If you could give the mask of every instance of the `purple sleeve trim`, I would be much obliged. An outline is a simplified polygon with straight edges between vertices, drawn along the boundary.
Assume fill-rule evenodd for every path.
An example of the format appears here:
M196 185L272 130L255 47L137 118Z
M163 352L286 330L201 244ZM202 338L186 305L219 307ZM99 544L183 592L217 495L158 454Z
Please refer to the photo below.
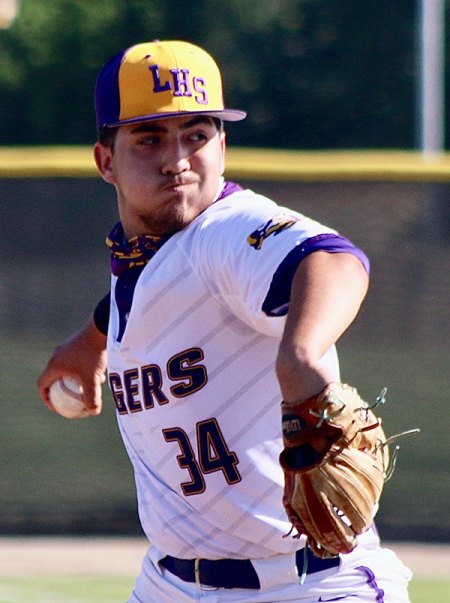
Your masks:
M274 275L267 295L262 306L262 311L269 316L282 316L286 314L288 309L292 279L299 264L304 258L313 252L321 250L330 253L348 253L353 255L359 259L368 274L370 271L370 263L363 251L356 247L347 239L341 236L329 233L315 236L307 239L292 250L288 254L278 267Z
M367 579L367 583L372 590L373 590L376 597L375 601L378 603L384 603L385 599L384 597L385 593L383 589L378 586L375 575L371 569L365 566L358 566L356 569L364 573Z

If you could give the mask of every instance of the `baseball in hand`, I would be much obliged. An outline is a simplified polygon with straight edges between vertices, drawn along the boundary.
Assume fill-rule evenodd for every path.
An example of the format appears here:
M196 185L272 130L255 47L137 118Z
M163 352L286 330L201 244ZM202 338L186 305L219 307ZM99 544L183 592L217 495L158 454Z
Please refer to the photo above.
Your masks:
M49 392L50 401L57 413L66 418L77 419L90 416L84 404L82 397L83 390L80 382L76 379L68 377L64 377L51 385Z

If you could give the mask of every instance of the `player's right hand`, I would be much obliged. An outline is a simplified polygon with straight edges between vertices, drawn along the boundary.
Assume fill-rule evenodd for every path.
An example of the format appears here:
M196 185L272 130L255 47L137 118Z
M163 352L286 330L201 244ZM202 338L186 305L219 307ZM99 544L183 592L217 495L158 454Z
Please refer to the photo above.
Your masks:
M92 416L100 414L102 407L102 385L105 381L106 361L106 337L98 331L92 318L84 328L65 341L55 349L46 366L37 381L37 385L40 396L45 405L55 413L49 397L49 391L51 384L63 377L73 377L79 379L83 387L83 401Z

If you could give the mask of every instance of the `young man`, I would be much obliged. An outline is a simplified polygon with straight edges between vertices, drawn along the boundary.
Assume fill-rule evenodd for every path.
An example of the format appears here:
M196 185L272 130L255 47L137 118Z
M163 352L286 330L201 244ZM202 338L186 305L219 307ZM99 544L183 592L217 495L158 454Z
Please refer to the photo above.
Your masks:
M208 601L215 602L301 602L334 601L406 603L409 572L391 552L381 548L374 527L362 535L354 552L331 559L319 559L306 549L303 537L285 537L291 528L282 504L283 478L278 459L281 450L280 401L306 400L340 377L334 344L356 317L368 287L368 261L362 252L333 230L224 179L225 135L221 122L243 120L245 112L224 109L220 73L212 58L200 48L181 41L141 43L112 58L100 72L95 90L99 138L93 153L102 178L115 187L120 220L108 237L112 267L111 296L101 302L86 327L56 350L38 383L43 401L52 409L48 394L50 384L63 375L78 376L84 384L85 402L93 415L101 411L101 387L106 367L123 441L134 467L141 524L151 544L129 603Z

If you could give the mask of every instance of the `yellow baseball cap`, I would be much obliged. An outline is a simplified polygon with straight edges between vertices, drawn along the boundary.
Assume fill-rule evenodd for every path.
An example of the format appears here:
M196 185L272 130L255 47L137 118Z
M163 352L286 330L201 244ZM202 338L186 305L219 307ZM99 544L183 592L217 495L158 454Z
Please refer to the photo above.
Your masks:
M103 66L97 78L95 92L95 103L97 128L112 127L139 122L178 116L182 114L204 114L227 121L240 121L246 117L246 112L235 109L225 109L224 105L220 70L212 57L200 47L184 41L155 41L135 45L115 55Z

